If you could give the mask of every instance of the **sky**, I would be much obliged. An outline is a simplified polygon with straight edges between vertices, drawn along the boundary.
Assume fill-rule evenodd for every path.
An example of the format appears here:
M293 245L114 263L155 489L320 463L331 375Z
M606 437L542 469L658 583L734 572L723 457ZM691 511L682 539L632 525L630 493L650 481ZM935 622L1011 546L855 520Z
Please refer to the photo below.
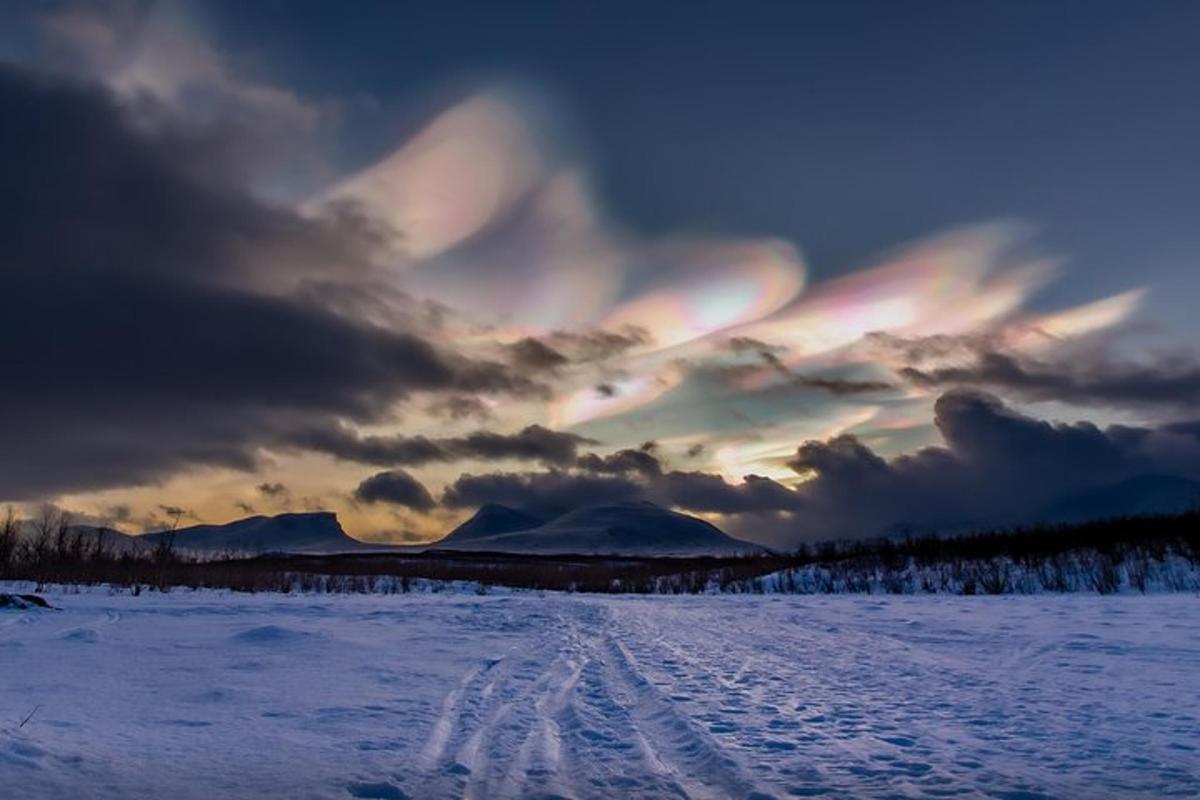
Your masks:
M1149 475L1200 478L1200 363L1195 352L1200 240L1196 211L1200 7L1186 3L403 3L253 2L9 3L0 10L0 168L7 188L2 218L0 356L11 378L0 407L0 499L31 510L45 503L134 532L162 527L173 516L214 523L256 513L329 509L360 539L414 542L436 539L487 501L556 514L585 503L643 498L710 519L736 535L775 545L822 538L1027 521L1118 483Z

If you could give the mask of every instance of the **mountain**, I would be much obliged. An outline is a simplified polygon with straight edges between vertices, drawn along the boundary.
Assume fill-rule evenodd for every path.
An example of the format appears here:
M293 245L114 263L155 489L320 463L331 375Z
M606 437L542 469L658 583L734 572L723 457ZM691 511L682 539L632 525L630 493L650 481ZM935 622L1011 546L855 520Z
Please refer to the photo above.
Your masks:
M648 502L622 502L578 509L541 524L529 515L500 506L484 507L472 519L432 546L436 549L450 549L543 554L683 555L724 555L759 552L764 548L728 536L713 525L700 519L665 509ZM522 519L534 523L530 528L490 531L490 524L499 527L520 523Z
M481 506L471 518L456 528L437 544L441 546L475 541L489 537L534 528L544 524L546 520L521 511L497 504L490 503Z
M362 549L364 543L350 537L342 529L335 514L330 512L280 514L276 516L255 516L222 525L200 525L179 529L174 532L176 548L182 550L244 553L273 552L305 552L326 553ZM160 532L142 535L139 540L152 547L171 533Z
M92 552L98 543L108 552L119 555L129 552L135 552L139 549L137 536L131 535L110 527L81 524L69 525L68 539L73 545L77 538L85 552ZM25 541L32 542L44 535L39 530L36 522L32 520L23 520L18 527L18 536ZM57 538L57 531L53 529L49 534L52 542Z
M1200 482L1176 476L1146 474L1125 480L1113 485L1080 493L1055 504L1046 515L1051 522L1073 522L1091 519L1183 512L1200 506Z

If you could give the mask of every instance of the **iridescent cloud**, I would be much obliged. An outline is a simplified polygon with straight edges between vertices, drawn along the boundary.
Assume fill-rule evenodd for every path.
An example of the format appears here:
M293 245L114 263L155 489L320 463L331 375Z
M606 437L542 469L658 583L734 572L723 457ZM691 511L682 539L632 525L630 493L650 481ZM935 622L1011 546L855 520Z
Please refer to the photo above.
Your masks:
M598 385L576 390L550 404L549 414L552 425L557 428L564 428L590 421L622 414L653 402L681 384L684 376L682 369L670 368L655 374L649 373L606 382Z
M585 170L562 155L572 150L568 143L555 144L545 121L553 116L547 109L514 94L488 90L447 109L387 157L304 204L311 213L332 202L350 202L394 232L398 281L489 324L489 335L503 339L538 334L560 326L620 328L631 324L649 330L659 349L681 344L723 329L757 320L785 306L803 288L805 269L798 251L786 241L709 237L673 237L666 241L640 240L604 218L590 192Z
M699 240L676 242L646 249L644 269L664 275L643 291L612 310L600 324L613 328L632 325L648 330L657 346L663 349L686 343L726 329L762 318L788 304L804 287L805 269L801 257L793 246L781 240L740 241Z
M397 234L399 249L412 259L430 258L471 237L507 212L538 183L546 166L523 116L514 104L499 96L483 93L453 107L438 116L390 156L343 181L318 198L318 202L351 201L360 204Z
M1032 316L1026 320L1008 337L1011 345L1022 350L1035 350L1071 339L1111 328L1129 319L1137 309L1145 296L1145 289L1134 289L1101 300L1046 314Z
M1006 263L1006 250L1017 241L1013 230L1004 226L987 226L953 233L920 243L877 265L819 285L790 307L766 320L740 328L734 333L790 348L793 359L802 359L846 345L873 331L907 331L924 334L961 332L1012 311L1050 277L1051 265L1045 261Z

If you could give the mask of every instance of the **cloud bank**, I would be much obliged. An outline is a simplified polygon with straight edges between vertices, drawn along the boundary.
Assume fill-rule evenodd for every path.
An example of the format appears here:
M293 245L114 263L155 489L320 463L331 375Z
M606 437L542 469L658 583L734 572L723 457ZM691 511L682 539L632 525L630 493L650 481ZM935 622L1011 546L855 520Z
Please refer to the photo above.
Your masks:
M444 351L414 332L362 323L289 291L313 275L363 276L370 268L371 235L351 220L307 218L257 200L224 174L198 174L210 146L171 131L147 131L132 124L123 105L105 89L0 66L0 113L7 122L0 131L0 175L6 189L0 221L4 268L0 273L0 292L8 301L0 322L0 358L11 375L11 388L0 396L0 485L10 501L60 492L149 482L191 464L251 468L259 446L314 424L383 419L395 402L415 392L530 393L538 386L501 363L473 360Z
M607 457L587 456L572 470L464 475L447 488L441 502L454 508L493 503L509 504L543 514L614 500L647 499L692 512L723 515L731 529L749 538L780 546L825 539L869 537L907 532L957 532L980 527L1052 520L1074 512L1072 501L1135 480L1174 479L1169 485L1186 493L1190 481L1200 479L1200 422L1179 422L1157 427L1112 426L1104 429L1087 422L1068 424L1045 422L1015 411L990 394L958 389L943 395L934 405L934 422L945 444L885 460L851 434L801 444L789 464L804 480L792 486L763 476L748 475L739 483L702 471L667 470L651 452L625 450ZM1200 486L1197 482L1195 502L1200 502Z

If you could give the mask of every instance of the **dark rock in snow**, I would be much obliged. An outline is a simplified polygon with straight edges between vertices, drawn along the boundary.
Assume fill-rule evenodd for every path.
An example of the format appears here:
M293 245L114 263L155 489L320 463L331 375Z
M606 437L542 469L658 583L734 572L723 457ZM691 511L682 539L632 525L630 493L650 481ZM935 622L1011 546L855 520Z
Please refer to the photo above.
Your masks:
M0 609L28 610L38 608L51 608L48 602L43 598L35 594L14 594L0 593Z

